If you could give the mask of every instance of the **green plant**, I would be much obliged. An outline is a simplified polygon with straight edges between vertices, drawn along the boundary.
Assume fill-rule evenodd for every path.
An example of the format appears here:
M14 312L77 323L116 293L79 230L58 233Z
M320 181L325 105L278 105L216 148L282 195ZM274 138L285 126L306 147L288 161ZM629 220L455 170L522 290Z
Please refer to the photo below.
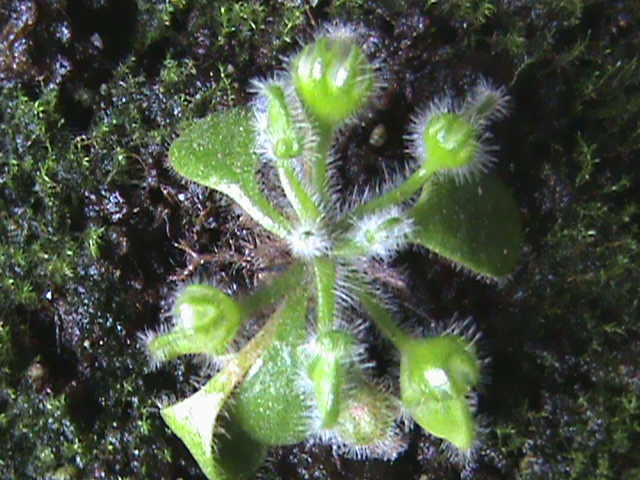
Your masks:
M392 297L363 273L362 268L370 259L388 260L407 244L422 245L485 280L504 278L517 266L522 230L517 206L505 185L485 172L494 160L486 126L505 114L505 93L483 81L460 103L446 95L415 116L408 137L416 168L410 175L375 198L359 200L353 208L347 208L334 173L331 144L378 89L375 69L360 46L359 33L347 27L328 27L291 59L287 72L255 83L257 92L254 105L220 111L189 125L170 148L170 163L179 175L228 195L261 225L288 246L295 260L283 274L253 292L232 297L212 285L190 284L176 295L172 324L143 337L151 359L157 364L185 354L200 354L212 359L219 370L197 393L160 411L165 422L182 439L209 479L246 478L263 462L268 446L290 444L309 439L331 443L337 450L356 457L394 458L405 447L398 427L411 419L464 454L473 451L477 436L470 398L482 375L471 327L456 327L425 337L411 334L394 319ZM384 387L368 373L360 319L367 316L400 352L400 387ZM255 173L261 161L276 171L289 207L285 212L268 200ZM246 343L233 341L248 320L265 322L259 333Z

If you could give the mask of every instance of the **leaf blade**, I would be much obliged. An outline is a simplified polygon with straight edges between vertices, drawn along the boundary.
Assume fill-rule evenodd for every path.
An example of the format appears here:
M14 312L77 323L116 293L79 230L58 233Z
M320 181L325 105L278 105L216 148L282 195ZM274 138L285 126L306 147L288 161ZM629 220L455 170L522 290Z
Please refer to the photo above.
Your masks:
M416 226L410 240L414 243L419 244L452 261L480 275L497 279L512 273L519 261L522 241L522 226L518 207L510 191L502 182L492 175L484 175L460 184L453 178L437 177L427 183L419 200L410 212Z
M254 151L255 137L252 126L252 117L247 109L238 107L217 112L190 124L172 144L169 151L169 161L174 170L185 178L228 195L259 223L270 231L282 237L289 229L289 222L270 203L261 191L256 173L259 161Z

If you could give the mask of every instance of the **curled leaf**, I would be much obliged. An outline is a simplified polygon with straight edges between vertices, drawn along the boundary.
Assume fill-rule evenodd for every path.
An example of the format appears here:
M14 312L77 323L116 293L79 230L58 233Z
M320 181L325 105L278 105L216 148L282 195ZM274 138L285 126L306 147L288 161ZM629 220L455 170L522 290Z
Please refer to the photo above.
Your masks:
M187 447L209 480L237 480L236 472L238 465L229 459L221 459L218 454L226 448L223 441L218 447L214 442L214 436L220 412L232 392L245 377L250 368L259 360L272 343L283 315L281 308L276 311L258 334L248 343L210 380L197 392L191 396L174 404L164 407L160 413L165 422Z

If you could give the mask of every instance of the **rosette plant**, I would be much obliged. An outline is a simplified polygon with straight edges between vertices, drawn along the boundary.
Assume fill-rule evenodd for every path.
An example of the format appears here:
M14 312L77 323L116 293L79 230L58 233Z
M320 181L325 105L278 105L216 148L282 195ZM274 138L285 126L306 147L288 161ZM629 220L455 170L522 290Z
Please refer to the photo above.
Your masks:
M364 273L363 268L372 258L385 263L409 243L423 246L482 279L504 279L518 265L522 228L518 208L508 189L487 171L494 160L486 126L505 113L506 94L483 80L462 102L443 96L415 115L406 135L414 162L413 172L374 198L346 201L335 171L336 161L331 148L337 136L361 113L379 86L375 64L368 59L358 32L346 27L328 27L290 59L287 70L267 80L256 81L256 98L252 105L219 111L186 127L169 151L171 167L182 177L228 195L263 228L289 248L293 262L281 275L249 292L233 296L210 284L191 284L178 292L172 311L173 323L143 337L150 357L157 364L190 353L210 358L218 371L195 395L160 409L163 420L184 443L209 479L249 478L266 457L268 447L308 441L326 442L347 456L393 459L406 447L402 430L412 419L426 431L464 453L472 451L478 439L471 398L480 380L482 363L468 329L454 327L434 335L416 335L397 321L392 296ZM399 352L401 378L386 383L372 376L364 346L362 319L370 320ZM264 164L278 175L282 200L272 203L264 192L256 170ZM263 326L251 340L237 340L246 324Z

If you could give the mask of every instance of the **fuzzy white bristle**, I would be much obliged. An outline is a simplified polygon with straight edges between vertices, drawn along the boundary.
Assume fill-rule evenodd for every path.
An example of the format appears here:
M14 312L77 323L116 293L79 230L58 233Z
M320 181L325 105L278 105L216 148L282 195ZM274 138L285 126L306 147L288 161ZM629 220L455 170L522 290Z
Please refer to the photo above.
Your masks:
M331 242L329 236L322 226L320 222L308 222L304 221L296 225L288 234L286 238L293 254L298 257L310 259L327 254L330 250L331 246Z
M384 259L389 257L406 245L408 238L414 227L412 219L408 216L403 214L402 209L398 206L394 206L384 210L379 211L358 220L353 231L353 237L357 244L361 245L367 250L367 256L379 257ZM390 227L385 227L386 222L397 220L397 222Z
M149 362L149 368L152 370L158 369L163 362L167 361L167 352L163 350L153 350L149 347L155 339L171 330L172 326L171 324L164 322L155 330L147 329L137 334L139 344L141 345L145 352Z
M483 77L481 77L476 85L468 96L463 109L476 114L481 122L488 123L505 117L509 112L510 97L508 96L504 87L497 87L490 81Z

